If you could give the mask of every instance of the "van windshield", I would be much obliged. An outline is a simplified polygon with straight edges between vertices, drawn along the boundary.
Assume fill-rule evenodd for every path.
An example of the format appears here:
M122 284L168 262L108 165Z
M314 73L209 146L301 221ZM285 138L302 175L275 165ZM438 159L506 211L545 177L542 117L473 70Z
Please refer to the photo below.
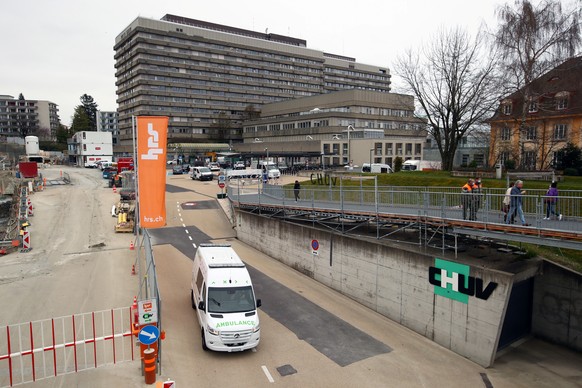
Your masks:
M278 168L274 165L267 165L265 166L267 170L275 170Z
M199 170L199 172L203 173L207 172L211 172L211 170L209 168L205 167L200 167Z
M253 311L256 307L252 288L250 285L245 287L238 287L220 288L210 287L208 290L208 307L207 311L210 313L229 313Z

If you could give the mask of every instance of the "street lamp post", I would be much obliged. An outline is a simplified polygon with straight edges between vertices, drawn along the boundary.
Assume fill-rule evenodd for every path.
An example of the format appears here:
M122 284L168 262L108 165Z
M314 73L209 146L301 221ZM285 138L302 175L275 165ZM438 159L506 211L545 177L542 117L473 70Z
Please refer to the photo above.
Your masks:
M321 152L322 169L323 172L325 172L325 164L324 157L325 153L323 152Z
M372 169L372 154L374 151L374 149L370 149L370 173Z
M265 148L266 153L267 163L269 160L269 155L268 148Z
M352 130L353 132L354 129L352 125L348 125L347 127L348 145L348 164L351 168L351 152L350 135L350 130Z

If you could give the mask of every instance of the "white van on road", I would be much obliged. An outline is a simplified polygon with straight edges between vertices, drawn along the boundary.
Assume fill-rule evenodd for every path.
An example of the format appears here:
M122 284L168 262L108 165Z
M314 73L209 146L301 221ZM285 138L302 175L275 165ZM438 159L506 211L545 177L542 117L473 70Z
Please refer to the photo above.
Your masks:
M214 176L211 170L207 167L202 167L199 166L195 167L191 167L190 171L190 175L191 179L203 181L206 180L210 181L213 180L213 176Z
M261 299L256 299L250 276L244 263L229 244L200 244L195 255L193 266L191 288L191 296L192 308L196 309L201 331L202 349L207 350L230 352L242 351L254 348L260 343L260 326L257 308L261 306Z
M275 163L273 162L260 161L258 164L257 168L261 169L263 173L263 174L267 174L268 179L279 179L281 175L280 171L277 167Z
M393 172L392 167L386 164L376 163L372 163L371 165L368 163L363 163L362 168L362 172L381 173L391 173Z

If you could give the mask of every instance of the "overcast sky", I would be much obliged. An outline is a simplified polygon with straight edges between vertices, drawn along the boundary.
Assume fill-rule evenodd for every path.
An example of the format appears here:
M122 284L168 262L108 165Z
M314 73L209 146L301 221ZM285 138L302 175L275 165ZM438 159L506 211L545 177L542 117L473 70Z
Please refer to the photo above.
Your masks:
M113 47L116 36L138 16L159 19L167 13L261 32L275 33L305 39L309 48L352 57L362 63L392 68L396 58L410 48L414 50L430 40L439 29L449 26L461 26L474 35L483 23L493 29L497 23L494 10L505 1L491 0L415 0L312 1L300 0L280 2L271 0L222 1L174 0L102 0L98 1L70 0L29 0L25 1L3 1L0 28L2 55L0 62L0 93L18 97L20 92L28 99L49 100L59 105L61 122L69 126L75 107L80 104L79 96L86 93L93 97L101 110L115 110L117 106ZM398 86L398 76L392 72L393 83Z

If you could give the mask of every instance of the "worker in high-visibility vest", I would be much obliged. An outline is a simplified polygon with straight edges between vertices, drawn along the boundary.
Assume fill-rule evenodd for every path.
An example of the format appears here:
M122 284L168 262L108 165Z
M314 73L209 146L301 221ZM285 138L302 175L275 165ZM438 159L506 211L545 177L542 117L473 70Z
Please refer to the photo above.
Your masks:
M474 209L473 211L474 205L472 196L473 194L474 184L474 180L471 178L469 178L466 184L462 188L461 200L461 204L463 209L463 220L472 219L474 215Z

